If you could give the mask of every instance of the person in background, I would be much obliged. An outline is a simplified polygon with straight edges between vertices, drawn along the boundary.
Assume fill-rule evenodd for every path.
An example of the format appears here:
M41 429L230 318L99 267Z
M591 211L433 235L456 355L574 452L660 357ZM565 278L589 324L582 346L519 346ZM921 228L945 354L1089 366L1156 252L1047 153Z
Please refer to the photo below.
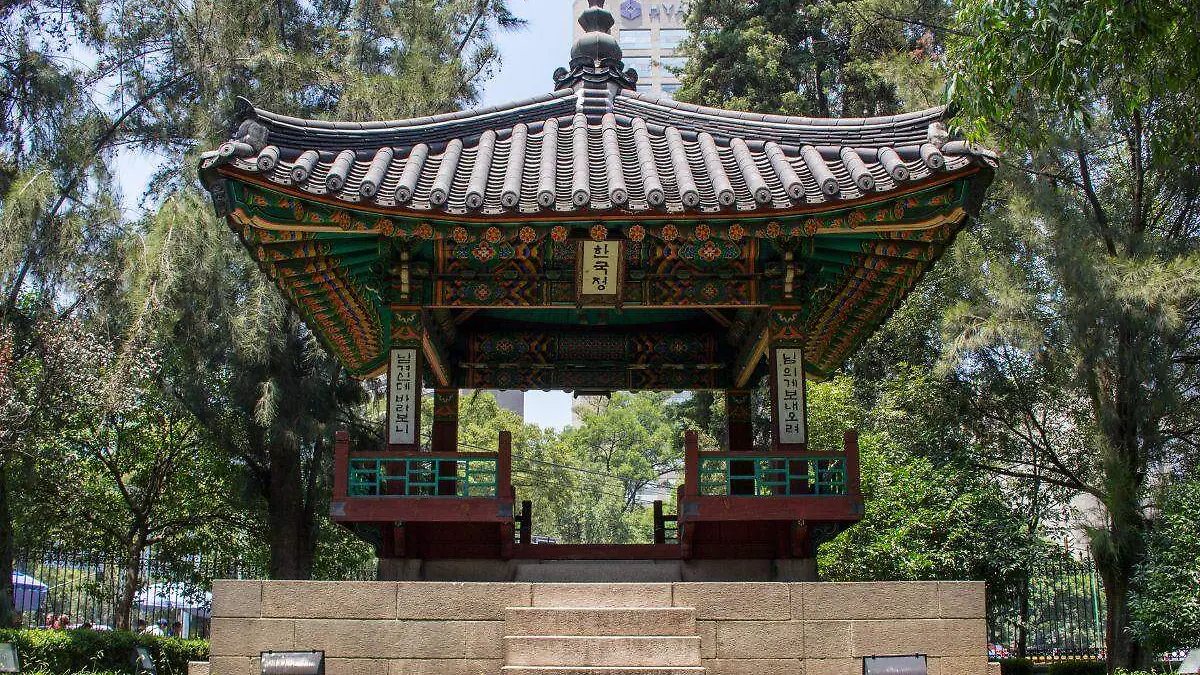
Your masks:
M171 625L170 636L172 637L179 638L183 638L183 625L181 621L176 621Z
M145 631L146 635L161 636L166 636L166 629L168 625L167 619L163 618L159 618L155 624Z
M143 619L137 619L136 625L135 632L139 634L147 634L147 622Z
M52 630L56 628L58 616L56 613L49 613L46 615L44 627Z
M70 627L70 616L64 613L58 616L57 624L56 628L59 630L68 630Z

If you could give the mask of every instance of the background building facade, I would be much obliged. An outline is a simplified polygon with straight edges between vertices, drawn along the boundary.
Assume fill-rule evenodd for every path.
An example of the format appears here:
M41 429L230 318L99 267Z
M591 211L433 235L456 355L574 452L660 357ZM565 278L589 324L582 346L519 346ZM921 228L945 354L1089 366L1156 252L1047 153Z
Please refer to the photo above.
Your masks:
M638 91L672 96L680 84L676 71L683 67L686 59L678 54L678 47L687 35L684 22L689 7L687 2L644 2L640 0L609 0L609 7L617 21L612 31L623 51L625 66L638 72ZM576 39L584 32L576 20L581 12L589 6L587 0L574 0L573 22Z

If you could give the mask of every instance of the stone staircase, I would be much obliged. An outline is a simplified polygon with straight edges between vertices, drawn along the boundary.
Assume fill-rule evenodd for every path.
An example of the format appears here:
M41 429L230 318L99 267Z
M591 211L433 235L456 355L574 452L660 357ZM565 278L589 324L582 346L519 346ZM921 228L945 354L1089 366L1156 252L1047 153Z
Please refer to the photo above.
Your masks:
M694 608L599 606L546 606L509 608L505 610L504 665L501 672L505 675L704 675Z

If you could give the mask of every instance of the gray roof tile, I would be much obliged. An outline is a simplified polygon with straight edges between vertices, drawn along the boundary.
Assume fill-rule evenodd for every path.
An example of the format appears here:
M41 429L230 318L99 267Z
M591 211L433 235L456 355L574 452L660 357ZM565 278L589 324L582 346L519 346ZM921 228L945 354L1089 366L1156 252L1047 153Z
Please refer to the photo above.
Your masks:
M409 210L494 215L585 210L596 212L766 211L885 193L942 172L960 172L975 163L995 163L993 154L957 140L933 145L930 124L941 124L943 107L880 118L825 119L727 111L626 91L617 94L606 111L580 111L575 93L565 90L504 106L398 121L353 123L298 119L254 109L251 119L266 127L265 141L251 146L243 136L222 145L218 160L247 173L259 173L269 181L348 202Z

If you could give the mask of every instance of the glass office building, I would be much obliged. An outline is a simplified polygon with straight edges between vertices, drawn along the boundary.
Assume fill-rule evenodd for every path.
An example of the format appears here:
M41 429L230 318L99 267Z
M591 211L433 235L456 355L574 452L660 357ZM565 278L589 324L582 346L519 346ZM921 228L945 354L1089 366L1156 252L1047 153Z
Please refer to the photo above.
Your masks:
M635 69L638 74L638 90L667 96L671 96L679 85L677 73L687 61L676 53L687 32L683 24L689 7L686 2L645 2L638 0L608 0L607 7L615 16L616 24L612 31L623 50L625 67ZM573 24L577 39L582 31L577 22L579 14L588 7L588 0L574 0Z

